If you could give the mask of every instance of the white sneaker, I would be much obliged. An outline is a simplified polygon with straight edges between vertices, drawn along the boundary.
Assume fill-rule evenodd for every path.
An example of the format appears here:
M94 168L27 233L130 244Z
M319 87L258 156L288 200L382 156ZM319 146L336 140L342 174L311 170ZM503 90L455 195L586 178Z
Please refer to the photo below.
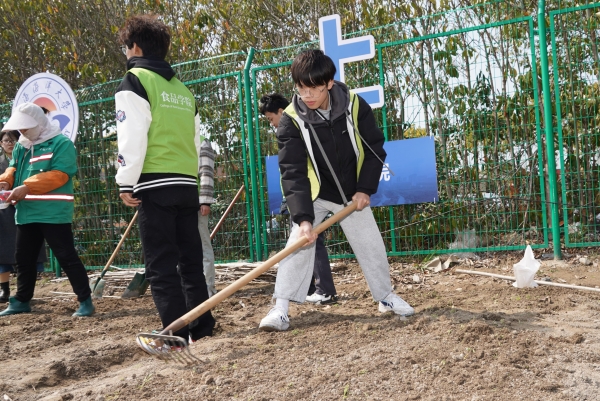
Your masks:
M337 301L337 296L333 295L323 295L315 293L313 293L313 294L306 297L305 301L310 303L321 304L329 304L336 303Z
M259 326L259 330L271 332L272 331L286 331L289 327L289 319L286 312L280 307L274 306L269 312L261 321Z
M383 300L379 302L379 312L383 313L391 311L399 315L406 316L410 316L414 314L414 309L406 302L396 294L392 292Z

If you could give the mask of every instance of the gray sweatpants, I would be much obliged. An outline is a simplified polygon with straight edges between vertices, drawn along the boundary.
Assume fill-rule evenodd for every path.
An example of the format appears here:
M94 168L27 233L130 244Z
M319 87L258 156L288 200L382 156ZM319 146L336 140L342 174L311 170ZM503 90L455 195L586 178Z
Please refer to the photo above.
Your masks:
M209 292L209 297L213 295L216 292L215 287L215 275L214 254L211 242L208 224L209 216L202 216L200 212L198 214L198 227L202 243L203 261L203 270Z
M369 206L361 211L356 211L340 221L340 225L344 232L357 258L375 302L381 301L392 292L388 262L384 243L371 210ZM313 270L315 255L315 242L309 246L301 248L281 261L277 273L274 297L302 303L306 298ZM336 213L345 207L319 198L313 203L315 215L314 226L321 222L329 212ZM286 246L288 246L298 240L299 226L294 224Z

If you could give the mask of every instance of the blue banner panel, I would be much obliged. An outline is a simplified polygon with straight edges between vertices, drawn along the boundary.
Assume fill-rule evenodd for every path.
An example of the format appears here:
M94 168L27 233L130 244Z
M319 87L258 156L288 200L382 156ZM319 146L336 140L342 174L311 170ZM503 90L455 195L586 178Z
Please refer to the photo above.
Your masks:
M371 206L385 206L422 203L435 202L439 201L435 153L435 143L433 137L427 136L425 137L385 142L384 147L387 153L386 163L395 175L392 175L386 167L383 168L377 193L371 196Z
M434 202L439 201L435 153L435 143L433 137L425 137L387 142L383 146L387 153L386 164L383 168L377 193L371 196L371 207ZM281 192L279 166L277 156L266 156L267 184L270 214L280 214L280 208L283 197Z

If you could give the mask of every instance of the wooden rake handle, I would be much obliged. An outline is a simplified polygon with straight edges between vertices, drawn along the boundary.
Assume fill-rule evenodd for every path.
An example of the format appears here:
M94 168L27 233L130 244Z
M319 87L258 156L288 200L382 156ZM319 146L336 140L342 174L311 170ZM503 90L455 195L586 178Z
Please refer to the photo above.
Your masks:
M102 278L110 267L122 245L127 237L132 228L134 223L136 220L138 216L138 212L136 209L136 211L120 241L119 242L116 247L104 268L101 273L100 278Z
M236 202L239 198L243 192L245 188L244 185L242 185L224 213L214 228L210 235L210 239L212 240L219 229L223 223L226 217L229 213L233 207Z
M279 252L248 273L243 276L201 304L166 327L160 334L167 334L171 331L176 332L219 304L221 302L236 292L254 279L258 277L280 261L305 245L308 240L303 236L290 245ZM352 203L315 227L312 232L319 234L332 225L350 214L356 209L356 203Z

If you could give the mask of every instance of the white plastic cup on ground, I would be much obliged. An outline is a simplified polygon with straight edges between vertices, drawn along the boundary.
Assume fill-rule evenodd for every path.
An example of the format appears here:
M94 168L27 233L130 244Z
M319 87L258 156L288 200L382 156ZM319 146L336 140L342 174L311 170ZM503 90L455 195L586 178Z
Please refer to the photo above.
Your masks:
M535 259L533 252L530 246L528 245L525 251L523 259L517 263L513 265L516 282L512 285L518 288L537 287L534 278L540 266L540 262Z

